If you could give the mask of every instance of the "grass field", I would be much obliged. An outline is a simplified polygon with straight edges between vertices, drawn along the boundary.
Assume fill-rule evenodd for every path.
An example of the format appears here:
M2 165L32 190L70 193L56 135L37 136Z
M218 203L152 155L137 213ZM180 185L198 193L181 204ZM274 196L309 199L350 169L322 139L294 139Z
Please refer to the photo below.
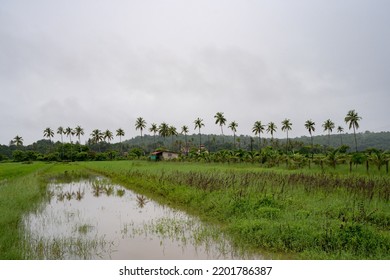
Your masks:
M33 210L45 197L45 183L48 178L65 172L80 173L91 172L101 174L108 177L114 181L151 197L162 203L185 210L219 226L221 230L230 235L238 246L261 252L273 252L280 256L297 259L390 259L390 176L383 172L366 173L364 168L354 168L351 174L348 166L340 166L323 170L319 168L291 170L282 167L276 168L264 168L251 164L228 164L132 161L110 161L108 162L89 162L65 164L18 164L12 163L0 164L0 259L17 259L23 256L23 249L19 223L24 212Z

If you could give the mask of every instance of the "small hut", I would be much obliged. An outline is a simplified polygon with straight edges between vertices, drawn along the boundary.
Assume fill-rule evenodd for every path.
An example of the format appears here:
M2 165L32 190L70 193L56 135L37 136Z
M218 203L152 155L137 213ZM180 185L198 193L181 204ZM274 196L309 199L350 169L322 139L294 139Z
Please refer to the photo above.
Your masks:
M167 160L177 159L179 156L179 154L175 152L167 151L156 151L152 153L151 152L150 158L152 161Z

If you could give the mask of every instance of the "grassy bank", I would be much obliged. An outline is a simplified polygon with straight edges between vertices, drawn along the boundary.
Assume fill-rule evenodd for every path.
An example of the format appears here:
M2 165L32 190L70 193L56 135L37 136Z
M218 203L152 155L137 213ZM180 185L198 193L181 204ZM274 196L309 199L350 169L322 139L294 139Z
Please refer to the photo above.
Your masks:
M20 231L20 224L23 214L33 209L45 194L45 186L41 184L40 178L40 174L49 167L47 164L40 163L30 164L22 164L11 163L7 164L0 164L0 259L19 259L23 258L22 244L23 242L23 235Z
M220 224L223 230L231 234L237 243L252 249L287 253L295 258L314 259L389 259L390 243L390 178L386 176L370 176L362 174L348 174L315 172L311 170L298 171L263 169L249 165L234 165L178 163L116 162L104 163L92 162L84 165L138 191L151 195L156 199L196 214L209 221Z

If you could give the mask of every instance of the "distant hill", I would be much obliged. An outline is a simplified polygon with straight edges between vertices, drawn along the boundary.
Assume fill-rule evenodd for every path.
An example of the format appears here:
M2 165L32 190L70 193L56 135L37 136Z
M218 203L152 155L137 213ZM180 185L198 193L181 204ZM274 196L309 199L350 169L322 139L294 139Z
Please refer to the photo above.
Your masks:
M365 132L356 134L357 142L358 146L358 150L365 150L369 148L374 148L386 151L386 150L390 150L390 132L371 132L367 131ZM355 147L354 136L355 135L348 133L340 135L336 134L330 135L329 142L331 147L337 147L341 145L341 140L344 145L351 146L351 149ZM328 145L328 135L321 135L319 136L314 136L313 139L314 144L324 145ZM293 140L302 142L310 146L311 142L310 137L306 136L295 138Z
M386 151L390 151L390 132L371 132L367 131L356 134L357 142L359 152L369 148L373 148ZM313 144L315 145L328 146L336 148L341 146L341 144L349 146L351 151L353 151L355 146L354 137L353 133L346 133L339 135L339 134L323 135L313 136ZM211 151L223 148L230 149L234 148L233 141L233 136L224 136L212 134L201 134L202 144ZM238 135L236 137L236 147L248 150L258 148L258 136ZM178 136L162 138L163 137L156 136L156 146L174 147L185 143L185 135L178 135ZM125 141L123 142L130 146L135 146L154 147L154 138L150 135L145 135L142 140L140 136ZM311 138L308 136L302 136L300 137L292 138L291 141L295 142L296 146L306 146L311 145ZM187 141L192 145L199 145L199 134L192 134L187 136ZM262 137L262 144L263 146L270 142L270 138ZM280 144L284 144L286 140L285 138L274 139Z

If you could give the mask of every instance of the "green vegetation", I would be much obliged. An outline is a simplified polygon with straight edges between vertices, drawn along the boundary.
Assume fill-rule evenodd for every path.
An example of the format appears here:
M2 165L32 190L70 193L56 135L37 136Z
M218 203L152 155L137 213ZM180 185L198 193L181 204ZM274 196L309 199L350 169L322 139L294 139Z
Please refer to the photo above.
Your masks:
M315 158L310 166L292 169L291 165L280 164L270 168L263 165L248 163L224 163L121 161L89 162L74 164L47 164L36 162L32 164L8 163L0 164L0 259L19 259L26 255L20 224L22 217L26 212L34 210L45 197L45 187L48 179L60 175L97 173L160 202L196 215L209 222L219 226L222 232L232 237L237 246L260 252L271 252L296 259L390 259L390 178L385 169L371 168L369 175L364 164L353 165L350 173L350 164L340 162L335 169L329 160L322 163ZM86 230L80 226L80 231Z
M123 162L106 163L85 163L87 168L105 175L122 184L129 186L162 202L198 215L203 219L220 225L221 229L232 236L239 246L245 246L250 250L281 252L288 254L294 258L315 259L388 259L390 246L390 179L386 176L365 176L364 169L353 175L345 175L330 168L325 174L320 167L298 171L278 169L266 169L244 164L223 165L219 164L170 163Z

